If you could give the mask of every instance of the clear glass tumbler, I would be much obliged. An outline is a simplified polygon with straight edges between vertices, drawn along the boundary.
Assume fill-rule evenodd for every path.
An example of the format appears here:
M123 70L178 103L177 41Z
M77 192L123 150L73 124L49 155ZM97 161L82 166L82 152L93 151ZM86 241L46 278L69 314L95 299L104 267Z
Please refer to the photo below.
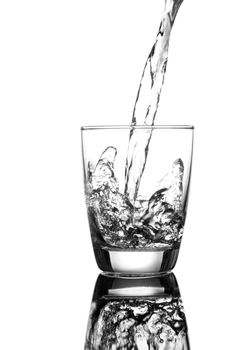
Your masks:
M82 127L82 136L85 191L87 210L93 247L97 263L100 269L106 272L128 275L154 274L172 270L176 263L183 233L186 215L191 171L193 140L193 126L99 126L97 127Z

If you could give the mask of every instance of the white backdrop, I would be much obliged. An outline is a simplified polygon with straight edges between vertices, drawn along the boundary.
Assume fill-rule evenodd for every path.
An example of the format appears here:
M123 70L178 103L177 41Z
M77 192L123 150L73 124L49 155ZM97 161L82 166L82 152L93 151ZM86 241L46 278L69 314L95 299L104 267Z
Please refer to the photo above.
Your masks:
M126 124L130 122L131 113L141 72L158 27L164 1L144 0L114 0L96 1L70 0L1 0L0 5L0 194L0 296L0 348L4 350L82 350L88 313L93 289L98 272L92 251L84 207L80 137L80 126L92 124ZM157 124L192 124L196 126L193 172L188 214L183 242L175 273L179 283L185 307L193 350L228 349L247 348L248 306L249 285L248 280L248 187L249 182L248 151L249 147L248 126L248 87L249 75L248 16L249 6L247 2L185 0L176 20L171 39L169 64Z

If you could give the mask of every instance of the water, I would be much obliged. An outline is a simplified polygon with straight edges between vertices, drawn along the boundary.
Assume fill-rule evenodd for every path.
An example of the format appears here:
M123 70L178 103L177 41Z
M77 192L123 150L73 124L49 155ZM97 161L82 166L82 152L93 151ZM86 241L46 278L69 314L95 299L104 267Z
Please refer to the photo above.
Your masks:
M182 236L185 216L182 204L183 181L184 167L183 163L180 158L174 162L168 174L159 182L157 191L151 194L150 198L144 199L137 198L134 204L131 203L127 195L120 192L117 178L115 177L114 166L115 159L117 152L114 147L108 147L101 156L93 172L89 175L88 194L89 222L94 221L100 232L101 236L104 240L107 246L118 248L128 249L169 248L180 242Z
M176 15L183 0L166 0L164 11L157 36L154 44L147 59L142 76L133 112L131 125L154 125L155 118L157 113L168 60L169 39ZM129 196L130 200L134 202L138 193L141 180L145 167L149 148L149 144L152 136L152 130L144 130L132 129L130 135L125 172L126 180L125 193Z
M185 215L182 205L184 165L181 159L177 159L167 171L165 176L158 184L157 190L147 198L139 197L139 187L146 164L150 141L152 136L152 129L132 129L130 133L125 170L125 189L123 194L115 174L115 160L117 153L116 147L111 146L104 150L96 165L88 164L88 184L86 188L89 219L94 245L99 245L105 248L134 249L167 249L179 246L183 231ZM174 21L182 0L166 0L164 11L155 42L146 61L137 95L132 117L131 125L153 125L155 120L159 104L162 87L164 80L168 58L169 38Z
M107 296L96 300L92 303L88 328L85 346L85 350L112 350L116 349L139 350L188 350L188 345L186 320L181 298L172 296L150 297L111 297Z

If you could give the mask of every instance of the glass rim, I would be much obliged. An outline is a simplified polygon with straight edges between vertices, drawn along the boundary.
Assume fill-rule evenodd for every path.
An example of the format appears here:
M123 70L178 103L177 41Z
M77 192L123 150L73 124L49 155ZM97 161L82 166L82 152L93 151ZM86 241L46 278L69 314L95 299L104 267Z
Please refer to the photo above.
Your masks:
M124 129L170 129L189 130L194 130L194 126L192 125L98 125L94 126L83 126L81 127L81 131L94 130L108 130L115 129L113 130Z

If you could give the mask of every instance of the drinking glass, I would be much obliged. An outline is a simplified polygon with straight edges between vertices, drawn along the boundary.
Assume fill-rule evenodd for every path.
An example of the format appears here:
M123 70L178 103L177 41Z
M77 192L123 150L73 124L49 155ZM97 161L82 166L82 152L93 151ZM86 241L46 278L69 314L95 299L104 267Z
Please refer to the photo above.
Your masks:
M87 210L90 230L96 261L100 269L106 272L128 275L154 274L172 270L176 263L182 238L186 216L190 181L194 130L193 126L167 126L104 126L82 127L83 162L85 193Z

